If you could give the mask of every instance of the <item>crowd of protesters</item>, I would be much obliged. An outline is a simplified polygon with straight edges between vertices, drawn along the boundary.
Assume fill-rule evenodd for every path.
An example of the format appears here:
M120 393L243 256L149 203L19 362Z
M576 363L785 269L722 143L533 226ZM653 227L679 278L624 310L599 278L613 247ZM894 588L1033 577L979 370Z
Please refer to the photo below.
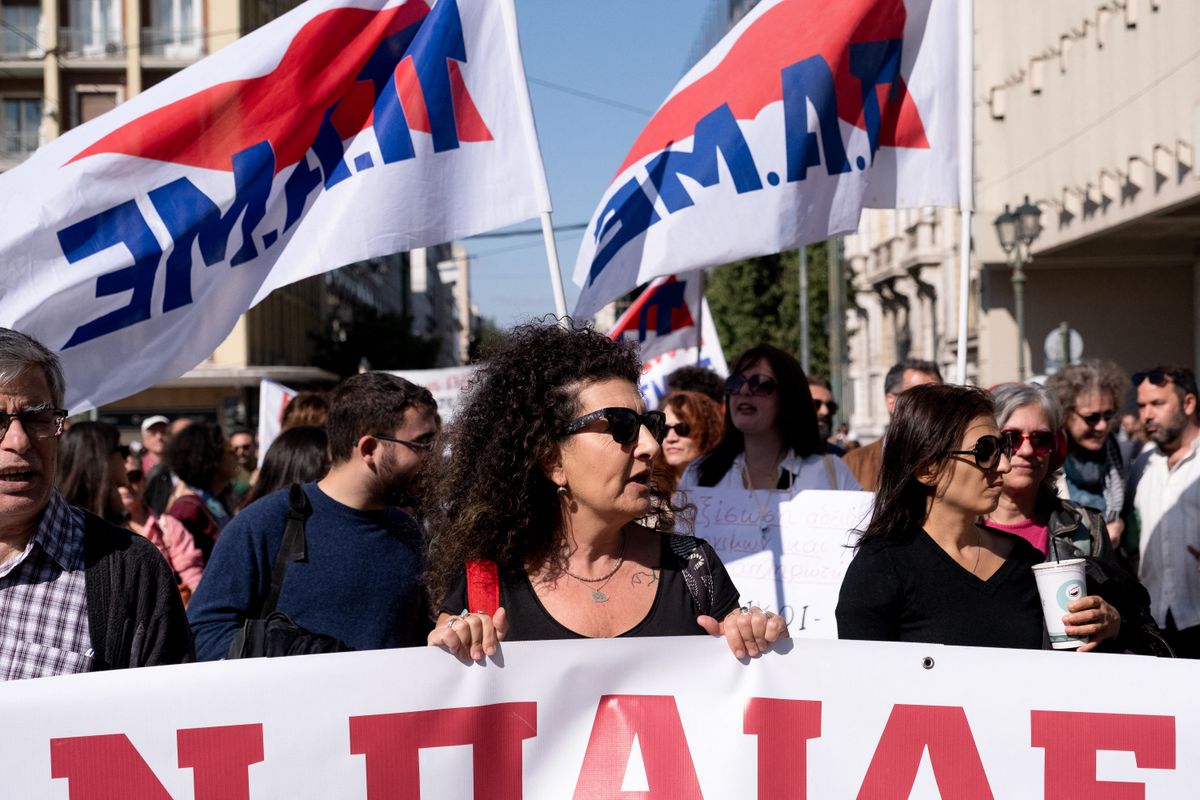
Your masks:
M1006 383L986 391L943 384L937 364L911 359L895 364L883 383L890 422L884 437L863 447L838 419L831 384L773 345L757 345L736 358L727 380L696 366L674 372L659 410L648 410L637 388L641 367L637 349L584 327L539 323L517 327L482 363L445 430L430 392L394 375L370 372L348 378L328 393L302 392L284 410L279 434L260 458L253 432L154 413L140 423L140 440L124 446L116 426L67 419L62 371L54 354L26 335L0 328L0 679L223 658L434 645L469 661L494 655L501 641L706 634L723 637L736 658L755 657L789 634L783 617L739 602L739 593L715 550L689 528L688 492L703 487L747 492L757 505L807 489L874 490L875 503L841 587L836 613L840 637L1038 649L1050 646L1031 567L1046 561L1085 558L1088 592L1064 617L1067 635L1088 638L1080 649L1200 658L1200 413L1195 376L1189 369L1161 366L1131 376L1103 360L1071 365L1040 383ZM1138 409L1131 422L1120 417L1132 395Z

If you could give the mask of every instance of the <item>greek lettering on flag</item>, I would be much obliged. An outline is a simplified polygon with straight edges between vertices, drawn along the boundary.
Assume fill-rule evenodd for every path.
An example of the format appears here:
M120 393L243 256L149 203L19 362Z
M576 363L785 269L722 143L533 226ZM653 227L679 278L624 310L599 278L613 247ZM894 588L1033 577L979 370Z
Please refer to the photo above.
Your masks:
M606 303L657 276L714 266L742 258L778 252L856 229L861 209L959 204L958 102L958 0L763 0L681 80L636 140L593 216L577 257L574 279L582 289L575 311L577 317L591 316Z
M536 217L550 208L522 65L513 0L312 0L48 145L0 180L0 325L25 331L61 354L67 374L67 404L73 413L108 402L184 373L214 351L242 313L277 287L356 261L450 241Z

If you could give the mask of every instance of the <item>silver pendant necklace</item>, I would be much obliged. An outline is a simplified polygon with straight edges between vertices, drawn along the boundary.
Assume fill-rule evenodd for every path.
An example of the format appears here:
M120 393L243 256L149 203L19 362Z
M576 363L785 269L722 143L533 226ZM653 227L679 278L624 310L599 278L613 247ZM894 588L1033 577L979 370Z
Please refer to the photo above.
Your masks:
M767 542L770 526L767 521L768 513L770 509L770 488L764 491L764 501L760 503L758 493L753 487L747 462L743 462L742 471L745 484L758 511L759 528L764 548ZM794 477L790 470L787 470L788 480L787 493L791 496L793 485Z
M623 563L626 541L625 533L622 533L622 542L618 557L617 562L610 572L605 575L594 578L587 578L576 575L568 570L564 569L565 574L590 588L592 602L599 603L607 602L610 598L602 590L615 575ZM599 584L599 586L592 586L588 584Z

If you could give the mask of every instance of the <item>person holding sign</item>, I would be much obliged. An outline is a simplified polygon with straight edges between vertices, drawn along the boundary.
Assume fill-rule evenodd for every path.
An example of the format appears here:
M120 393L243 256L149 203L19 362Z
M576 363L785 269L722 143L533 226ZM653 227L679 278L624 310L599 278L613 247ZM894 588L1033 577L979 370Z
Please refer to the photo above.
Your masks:
M646 412L637 388L641 367L635 344L616 342L589 328L563 327L556 323L520 326L478 369L449 431L448 454L434 495L426 584L441 613L427 642L471 661L495 654L498 641L703 634L723 635L737 657L756 656L789 633L781 616L738 606L739 593L712 548L702 540L672 534L676 511L667 488L653 479L653 463L666 430L662 412Z
M836 611L839 638L1039 649L1043 646L1042 610L1032 567L1045 561L1042 553L1022 538L976 522L996 509L1010 465L1011 439L1001 439L990 395L975 388L931 384L914 387L899 397L883 453L874 514L858 543L858 550L843 579Z
M689 465L680 483L681 490L693 486L787 491L791 496L801 489L834 489L857 490L862 488L841 459L826 454L824 441L820 433L814 404L805 373L794 357L775 346L763 344L748 350L737 359L726 383L726 404L723 436L713 451Z

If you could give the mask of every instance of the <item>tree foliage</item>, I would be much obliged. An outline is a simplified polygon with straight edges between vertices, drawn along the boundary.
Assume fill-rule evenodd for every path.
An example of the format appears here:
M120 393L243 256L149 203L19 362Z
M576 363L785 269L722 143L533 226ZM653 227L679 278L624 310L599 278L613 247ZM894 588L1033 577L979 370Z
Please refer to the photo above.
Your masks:
M731 363L742 351L761 343L770 343L800 357L799 272L799 252L793 251L744 260L719 267L709 273L707 284L707 297L727 360ZM828 376L830 371L828 297L829 277L827 249L823 243L808 246L808 289L810 368L811 373Z

